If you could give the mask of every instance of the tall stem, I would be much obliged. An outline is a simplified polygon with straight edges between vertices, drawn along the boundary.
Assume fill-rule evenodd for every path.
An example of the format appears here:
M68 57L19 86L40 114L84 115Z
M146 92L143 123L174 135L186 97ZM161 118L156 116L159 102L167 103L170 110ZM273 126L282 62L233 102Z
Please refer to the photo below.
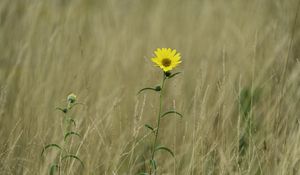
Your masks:
M159 105L159 110L157 120L157 129L155 133L155 141L154 139L152 154L151 159L154 160L155 153L155 149L157 142L159 131L160 126L160 122L162 110L163 93L164 83L165 85L166 76L164 72L163 76L163 80L162 81L160 94ZM156 170L154 170L154 174L156 174Z

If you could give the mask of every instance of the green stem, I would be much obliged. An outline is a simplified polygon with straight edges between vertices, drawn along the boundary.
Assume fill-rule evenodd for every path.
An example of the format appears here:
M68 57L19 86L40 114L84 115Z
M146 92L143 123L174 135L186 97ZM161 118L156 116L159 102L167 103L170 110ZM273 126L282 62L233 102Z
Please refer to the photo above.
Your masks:
M72 108L72 104L69 102L68 101L67 108L67 112L65 113L64 120L64 134L62 135L65 135L68 131L69 133L70 127L70 122L68 120L69 116L68 113L71 109Z
M157 120L157 129L155 133L155 141L154 139L152 154L151 159L154 160L155 153L155 149L157 142L159 132L160 124L161 115L162 109L163 93L163 90L166 78L165 74L163 74L163 79L161 87L160 95L159 106L159 110ZM156 174L156 170L154 170L154 174ZM152 169L151 167L150 169ZM150 173L151 175L151 172Z
M69 112L71 109L71 104L72 103L68 102L66 107L67 111L64 116L64 117L63 121L64 119L63 126L64 124L63 128L64 126L63 139L65 135L65 134L69 132L70 128L70 122L68 120L69 116ZM68 162L66 162L66 166L65 166L63 170L61 166L62 164L62 158L65 153L66 154L68 154L70 150L70 148L68 144L64 138L63 141L63 150L65 151L64 154L61 154L60 155L60 162L59 166L60 166L62 170L60 170L60 174L58 175L63 174L61 173L67 169L65 167L68 167Z

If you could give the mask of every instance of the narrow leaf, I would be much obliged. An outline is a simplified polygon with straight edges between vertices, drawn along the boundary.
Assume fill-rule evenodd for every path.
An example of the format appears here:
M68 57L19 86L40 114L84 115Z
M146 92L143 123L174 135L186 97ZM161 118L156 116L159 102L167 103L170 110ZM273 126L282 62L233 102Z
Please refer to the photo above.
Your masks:
M54 165L51 165L50 169L50 173L48 174L53 175L54 175L56 169L59 169L59 165L57 164L53 164Z
M175 158L175 156L173 152L168 148L163 146L159 146L155 148L155 151L162 150L164 150L168 152Z
M65 108L64 109L59 107L56 107L56 109L62 111L63 113L67 113L68 110Z
M154 169L155 171L157 168L157 164L155 160L151 159L150 162L151 165Z
M155 88L146 87L148 88L144 88L140 90L137 94L138 95L142 92L146 90L159 91L161 91Z
M177 72L173 74L172 74L166 78L168 78L168 79L172 78L181 73L182 72Z
M139 175L150 175L148 173L142 172L142 173L137 174Z
M81 137L79 134L73 131L69 131L71 132L67 132L65 135L64 139L66 142L67 137L73 135L77 135L75 136Z
M76 123L74 119L70 118L68 118L67 121L71 123L76 127Z
M162 116L161 114L161 118L162 118L169 114L176 114L182 118L183 116L183 115L176 111L172 110L171 111L165 112Z
M147 124L144 125L144 126L149 129L153 132L154 132L154 128L151 126Z
M58 145L56 144L49 144L45 146L42 151L41 156L42 156L46 149L53 147L55 147L61 150L63 149Z
M84 168L84 165L83 161L78 157L74 155L70 154L65 156L61 159L63 162L64 159L71 158L75 159L79 161Z

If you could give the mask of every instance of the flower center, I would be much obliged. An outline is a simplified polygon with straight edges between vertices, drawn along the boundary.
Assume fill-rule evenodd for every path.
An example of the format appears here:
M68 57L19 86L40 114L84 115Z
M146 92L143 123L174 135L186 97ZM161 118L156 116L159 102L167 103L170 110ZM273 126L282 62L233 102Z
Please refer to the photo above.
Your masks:
M168 58L164 58L162 61L162 65L166 67L169 67L171 64L171 60Z

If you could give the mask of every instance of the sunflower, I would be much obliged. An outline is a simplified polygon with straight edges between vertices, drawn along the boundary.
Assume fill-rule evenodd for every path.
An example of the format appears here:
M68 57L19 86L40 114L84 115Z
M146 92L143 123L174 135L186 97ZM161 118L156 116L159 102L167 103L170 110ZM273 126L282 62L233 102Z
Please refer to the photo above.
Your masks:
M180 53L178 53L175 49L173 50L170 48L163 48L161 49L159 48L154 52L156 56L157 57L151 58L152 62L153 62L158 66L165 72L167 72L171 70L177 66L181 62L180 57L181 59Z

